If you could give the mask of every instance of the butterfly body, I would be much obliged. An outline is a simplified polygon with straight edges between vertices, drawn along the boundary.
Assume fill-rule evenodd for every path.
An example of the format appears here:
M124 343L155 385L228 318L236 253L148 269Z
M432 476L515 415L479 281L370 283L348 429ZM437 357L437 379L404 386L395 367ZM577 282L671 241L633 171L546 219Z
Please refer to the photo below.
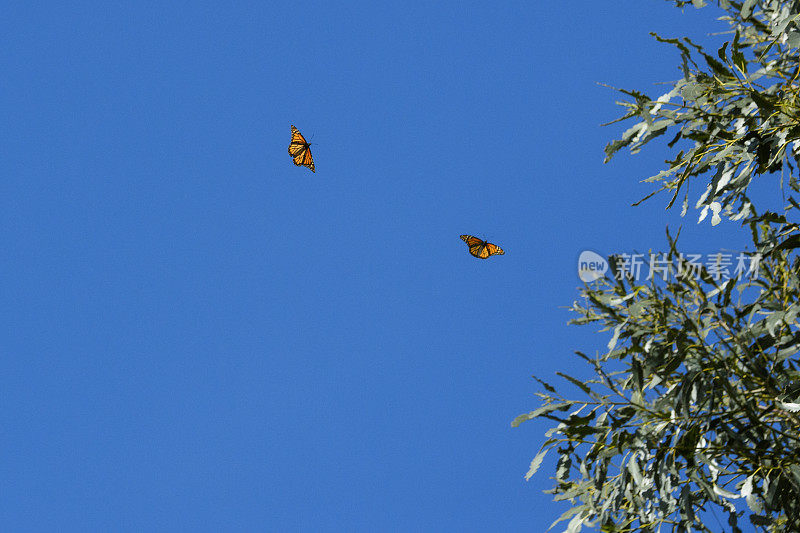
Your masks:
M305 166L315 173L313 158L309 149L310 145L295 126L291 125L291 138L288 150L289 154L293 159L294 164L298 166Z
M461 235L460 238L468 245L470 254L481 259L485 259L493 255L504 255L505 253L503 249L496 245L482 240L476 237L469 235Z

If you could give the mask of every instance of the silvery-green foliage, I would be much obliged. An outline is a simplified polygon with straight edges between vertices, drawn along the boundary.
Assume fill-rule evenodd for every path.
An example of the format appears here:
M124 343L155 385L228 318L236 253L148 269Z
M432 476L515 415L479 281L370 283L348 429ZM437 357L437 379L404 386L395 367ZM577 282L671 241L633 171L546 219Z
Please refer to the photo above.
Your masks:
M657 40L676 49L680 55L680 77L666 93L653 97L638 91L620 90L628 99L620 103L627 111L618 121L636 121L620 137L606 146L606 162L624 146L634 153L655 138L668 134L673 155L661 171L645 179L658 187L651 195L666 190L669 195L669 207L681 196L685 208L691 200L705 213L711 206L733 220L747 219L752 213L752 207L746 193L748 186L756 176L793 168L800 156L800 89L798 83L798 55L800 44L800 7L796 1L752 1L738 2L718 0L729 28L727 39L718 50L706 50L688 37L677 38L654 35ZM699 179L705 190L696 198L689 198L688 184ZM701 3L674 0L678 6Z
M635 152L652 139L668 132L674 136L668 147L678 150L665 169L649 179L670 194L669 206L682 194L685 212L688 203L687 186L690 180L707 180L696 205L717 224L722 215L741 222L749 231L755 248L761 255L758 277L722 279L702 267L697 277L685 266L676 240L668 235L669 261L676 267L669 279L640 282L624 276L612 257L608 275L584 287L573 307L573 324L602 326L604 350L592 356L577 352L597 376L587 382L559 372L569 395L541 379L540 406L512 421L512 427L538 417L554 422L525 477L536 475L548 453L557 455L552 493L555 500L568 500L572 505L555 523L567 521L566 531L579 531L583 525L595 525L602 531L722 531L738 532L741 519L766 532L800 531L800 256L800 203L795 198L800 192L795 166L800 158L800 2L756 0L740 2L717 0L732 31L726 43L711 55L688 38L657 38L680 51L682 76L666 94L654 99L636 91L622 91L634 100L624 103L635 124L605 149L608 158L624 146ZM758 212L745 193L754 176L774 173L789 184L783 213ZM703 7L704 1L671 0L678 6Z
M606 276L586 288L571 309L578 315L573 324L598 324L612 339L607 350L592 357L578 353L595 371L597 378L583 382L564 374L560 375L577 388L578 398L560 393L546 382L541 407L514 420L512 426L540 416L555 422L526 477L534 475L548 450L559 454L553 492L555 500L570 500L574 505L561 519L570 519L573 528L580 523L600 525L602 531L719 531L718 523L706 524L700 511L715 507L717 516L725 516L733 531L743 514L767 531L791 531L800 528L800 327L800 260L783 249L765 256L759 265L759 279L718 281L704 268L697 279L690 275L674 276L674 281L639 284L624 277ZM676 242L670 238L670 258L676 265L681 261ZM769 222L753 222L758 231L771 232Z

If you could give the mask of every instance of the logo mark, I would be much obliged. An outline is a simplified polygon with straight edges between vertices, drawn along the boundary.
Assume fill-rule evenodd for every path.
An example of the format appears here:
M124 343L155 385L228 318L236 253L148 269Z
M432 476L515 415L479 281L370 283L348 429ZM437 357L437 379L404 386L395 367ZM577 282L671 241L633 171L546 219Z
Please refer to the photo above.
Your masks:
M581 280L587 283L591 282L603 277L608 268L608 264L605 258L592 251L586 250L580 253L578 261L578 275Z

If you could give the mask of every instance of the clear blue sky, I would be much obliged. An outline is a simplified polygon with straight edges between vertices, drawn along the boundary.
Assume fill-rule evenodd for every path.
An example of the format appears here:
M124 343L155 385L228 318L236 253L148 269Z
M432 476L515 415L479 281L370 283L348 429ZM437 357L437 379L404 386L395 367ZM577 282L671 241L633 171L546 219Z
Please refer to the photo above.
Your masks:
M565 325L577 290L576 259L583 248L608 253L665 248L664 227L684 224L683 247L703 253L740 247L747 236L732 223L696 225L697 213L664 212L664 196L635 209L629 206L652 189L638 180L656 173L668 153L663 145L604 165L602 147L625 127L598 127L619 115L615 93L594 82L665 93L654 81L677 79L678 54L647 34L697 36L723 28L709 10L681 12L662 0L612 2L510 3L294 2L174 3L11 3L4 8L0 55L3 118L0 193L2 317L0 372L0 525L7 531L67 530L542 531L565 509L540 491L550 486L551 462L527 484L523 477L548 425L532 422L512 430L510 420L537 406L532 372L551 381L555 371L589 375L571 352L603 350L609 334ZM312 142L317 174L292 165L287 152L292 123ZM507 255L482 261L469 256L459 234L471 233L503 246Z

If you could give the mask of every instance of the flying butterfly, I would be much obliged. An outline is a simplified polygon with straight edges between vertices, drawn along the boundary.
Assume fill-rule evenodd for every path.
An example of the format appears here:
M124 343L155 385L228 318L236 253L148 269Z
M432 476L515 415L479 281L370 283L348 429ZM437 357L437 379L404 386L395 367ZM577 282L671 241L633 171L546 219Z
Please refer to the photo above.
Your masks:
M315 172L314 162L309 147L311 146L293 124L291 127L291 138L288 150L290 156L292 156L294 164L298 166L306 166L313 172Z
M493 255L503 255L505 254L504 250L495 244L489 243L471 235L461 235L460 238L468 245L470 254L478 258L485 259Z

